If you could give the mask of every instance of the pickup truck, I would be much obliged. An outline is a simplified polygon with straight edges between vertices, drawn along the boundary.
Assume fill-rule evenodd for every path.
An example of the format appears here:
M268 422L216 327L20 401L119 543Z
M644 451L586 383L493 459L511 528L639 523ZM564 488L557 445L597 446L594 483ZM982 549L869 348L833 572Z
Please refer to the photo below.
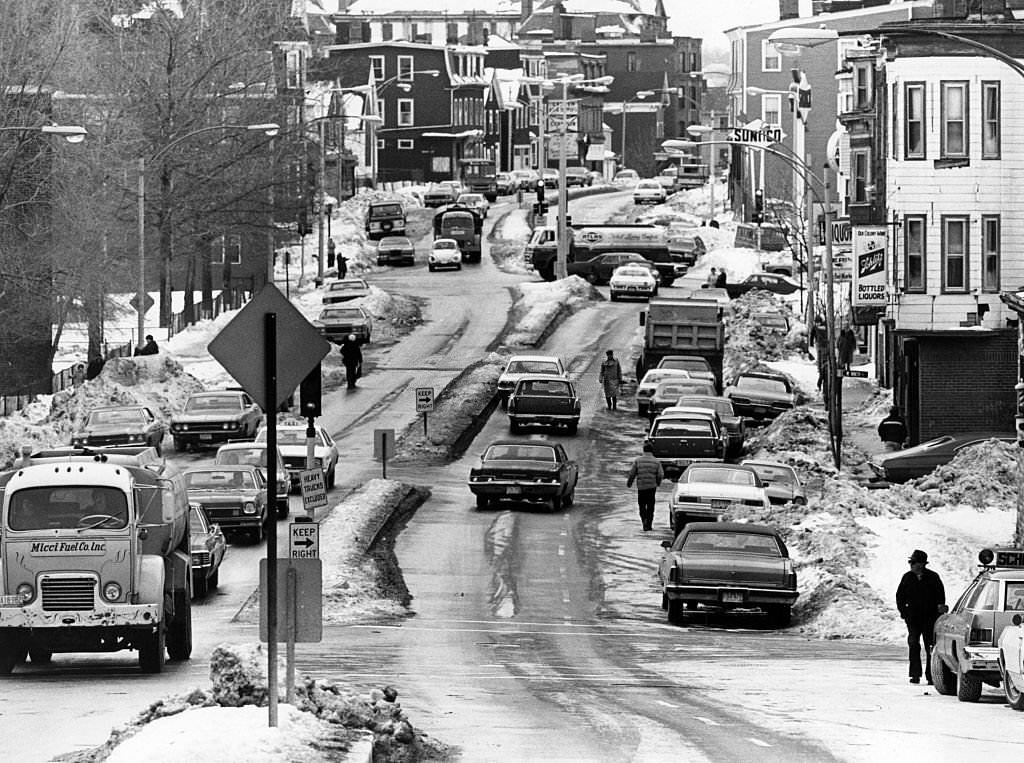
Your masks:
M728 440L726 435L718 429L712 417L708 415L684 414L668 414L655 417L645 441L651 446L653 455L661 462L666 478L675 479L692 463L710 461L720 462L724 460Z
M522 377L518 380L509 397L507 407L511 433L518 433L524 425L565 426L570 434L575 434L578 428L581 410L580 401L572 382L549 375L531 375Z

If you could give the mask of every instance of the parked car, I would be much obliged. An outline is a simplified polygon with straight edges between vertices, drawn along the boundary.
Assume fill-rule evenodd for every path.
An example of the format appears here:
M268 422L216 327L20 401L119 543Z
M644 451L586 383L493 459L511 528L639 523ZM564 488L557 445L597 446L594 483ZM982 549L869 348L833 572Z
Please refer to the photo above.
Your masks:
M574 187L588 187L592 185L593 181L590 171L583 167L573 166L566 168L565 181L567 188Z
M742 453L745 441L745 424L742 417L737 415L730 400L724 397L703 395L686 395L679 398L676 402L676 406L685 407L706 408L716 411L726 431L728 437L727 456L735 456Z
M659 362L657 368L662 369L679 369L688 371L691 378L702 379L715 383L717 379L715 373L707 359L701 356L693 355L665 355Z
M478 213L482 218L486 219L488 215L490 204L485 196L480 193L461 193L455 203L466 206Z
M567 275L576 275L595 285L608 283L614 270L624 264L638 264L649 268L655 276L657 282L661 284L662 276L656 265L637 252L616 252L600 254L588 260L567 263Z
M691 521L717 521L720 515L735 503L753 508L768 510L770 503L765 488L755 470L749 467L723 463L693 463L682 473L673 491L669 506L670 527L676 535Z
M326 284L323 289L321 301L323 305L332 305L367 297L370 293L370 289L366 281L360 278L352 278L333 281Z
M759 272L750 274L736 284L726 284L725 288L730 299L734 299L753 290L761 290L781 295L786 295L794 293L799 289L799 285L786 276L780 274Z
M1016 443L1016 435L1012 432L972 432L952 435L945 435L900 451L879 453L871 458L869 465L877 476L891 483L903 483L930 473L937 467L950 462L963 449L994 439L1008 443Z
M639 182L640 179L638 174L635 170L629 169L624 169L617 171L613 178L613 182L620 185L634 185Z
M423 194L423 203L425 207L438 207L453 204L461 192L461 188L457 190L449 184L439 183L432 183Z
M415 265L415 248L411 240L404 236L389 236L383 238L377 243L377 266L394 264L401 265Z
M704 395L713 396L717 394L714 383L701 379L692 379L670 378L659 383L648 402L648 415L651 419L667 408L675 405L680 398L687 395Z
M739 415L762 421L775 419L782 413L795 407L798 401L798 395L787 377L780 374L748 372L739 375L730 386L725 389L724 396L730 399Z
M312 323L327 340L339 344L349 335L354 335L360 344L370 343L373 322L371 316L364 308L356 306L325 307Z
M644 416L648 415L650 402L659 384L663 381L671 379L690 379L689 372L679 369L652 369L647 371L639 382L635 394L639 415Z
M655 277L650 267L640 264L627 263L619 266L615 269L609 281L611 302L623 298L638 298L649 299L658 293L658 281Z
M485 508L492 502L503 500L545 503L553 512L572 505L579 474L577 463L568 456L562 445L549 440L511 441L499 440L490 444L481 455L479 464L471 469L468 481L469 488L476 498L477 508Z
M542 177L546 189L557 189L559 186L559 172L553 169L543 169L541 173L541 179Z
M758 607L779 626L789 626L792 607L798 597L795 566L779 533L771 527L756 524L695 522L690 524L672 541L662 541L664 551L658 570L662 591L662 608L667 610L668 621L675 623L682 620L684 610L695 610L699 605L725 610Z
M503 408L507 404L507 400L518 380L526 376L549 375L561 378L568 378L564 367L559 357L546 355L513 355L498 378L497 386Z
M524 375L517 380L507 402L510 431L517 434L523 426L534 425L557 427L564 426L570 435L577 432L581 411L581 403L573 383L567 379L545 374L541 375Z
M428 269L432 272L440 268L453 268L457 270L462 270L462 253L458 243L455 239L447 238L439 238L434 240L428 259Z
M192 573L192 592L193 598L205 596L209 591L217 588L219 583L219 569L225 555L227 543L225 536L219 525L209 520L204 509L198 503L189 503L190 550Z
M634 204L658 204L663 203L667 200L667 195L665 190L657 180L647 179L638 181L635 187L633 193Z
M369 240L375 240L389 236L403 236L406 230L407 218L404 205L400 199L389 199L370 202L367 207L365 222L365 231Z
M519 181L512 172L501 172L496 175L495 181L498 195L508 195L515 194L519 187Z
M262 410L248 394L241 391L226 390L194 393L187 398L182 412L171 417L170 429L175 449L182 452L190 447L209 446L239 439L251 439L259 429L263 417Z
M227 443L219 447L214 460L214 465L251 465L259 467L263 473L264 479L268 479L268 448L266 443L246 442ZM291 485L290 478L280 450L275 448L276 463L275 492L277 517L281 519L287 517L289 513L289 496Z
M644 442L651 446L653 455L661 462L666 478L675 479L692 463L706 461L723 461L728 438L716 424L712 416L689 413L677 413L655 417Z
M751 318L759 324L770 334L788 335L790 328L790 322L788 318L780 312L774 311L760 311L751 314Z
M770 502L774 504L780 504L793 503L797 505L805 505L807 501L804 487L796 470L787 464L772 461L754 460L742 460L741 465L751 467L757 474L764 486Z
M189 502L204 510L210 522L217 523L230 541L243 534L249 535L258 543L263 540L269 524L269 512L266 505L266 483L260 468L250 465L200 467L188 470L183 475Z
M684 229L669 230L667 238L669 252L680 257L688 265L692 266L700 256L706 253L706 246L700 228Z
M982 568L946 614L939 615L934 627L935 642L931 652L931 675L936 691L944 695L956 694L960 701L977 702L981 696L983 684L998 687L1001 681L1000 660L1000 636L1012 623L1012 617L1024 611L1024 549L1016 548L983 549L977 556Z
M288 472L293 488L299 488L301 473L306 469L307 451L307 423L303 420L290 417L283 417L278 421L277 432L277 445ZM336 442L321 424L315 424L313 442L314 459L313 466L323 470L326 489L334 488L339 454ZM267 430L263 426L256 436L256 443L266 443Z
M164 437L167 431L167 424L155 415L148 406L108 406L90 409L80 429L71 436L71 445L78 447L110 446L125 445L144 445L153 447L160 455Z
M518 170L513 170L511 174L517 181L519 190L528 191L535 191L537 182L539 175L535 170L529 169L520 169Z
M1011 616L1011 625L1003 629L998 642L999 648L999 656L1000 676L1006 700L1012 709L1019 711L1024 711L1024 614L1017 612Z

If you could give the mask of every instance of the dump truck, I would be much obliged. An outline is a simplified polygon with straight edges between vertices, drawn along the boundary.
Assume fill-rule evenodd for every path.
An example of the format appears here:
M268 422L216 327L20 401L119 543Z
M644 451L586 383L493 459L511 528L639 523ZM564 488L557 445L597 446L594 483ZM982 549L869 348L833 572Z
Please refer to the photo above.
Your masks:
M0 542L0 674L8 674L27 656L34 662L49 662L54 653L136 650L142 672L161 673L167 656L175 660L189 659L192 647L191 608L191 561L187 494L181 476L162 474L148 467L109 462L102 454L84 455L27 466L0 474L2 532Z
M685 290L679 296L652 298L645 309L640 314L640 325L645 328L643 349L637 363L637 374L639 379L649 369L657 366L662 358L671 355L699 356L706 359L715 375L715 387L721 395L725 338L721 304L715 299L702 298L700 290Z
M465 205L452 204L439 209L435 214L433 220L434 238L449 238L454 239L458 242L465 262L480 262L482 254L482 236L483 218L479 213Z

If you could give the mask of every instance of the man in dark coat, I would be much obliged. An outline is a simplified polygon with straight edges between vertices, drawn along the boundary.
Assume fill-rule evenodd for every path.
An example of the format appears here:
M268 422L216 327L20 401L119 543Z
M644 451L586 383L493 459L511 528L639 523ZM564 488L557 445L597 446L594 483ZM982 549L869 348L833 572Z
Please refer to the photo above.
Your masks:
M340 348L340 352L346 371L347 389L353 389L356 387L356 380L361 375L362 353L358 342L354 334L349 334L341 343Z
M877 430L881 440L888 451L901 450L908 438L907 426L900 414L898 406L892 406L888 414L880 423Z
M838 361L840 369L847 371L850 369L857 344L856 334L847 323L841 330L837 342Z
M932 683L930 657L934 642L934 626L939 615L946 611L944 587L938 574L926 568L928 561L927 554L921 550L914 550L908 560L910 571L904 574L897 589L896 598L898 610L907 625L909 653L909 682L918 685L922 674L920 643L923 639L925 647L925 673L928 684Z
M158 354L159 348L152 335L146 335L146 343L137 351L137 355L141 356Z
M724 268L719 271L714 286L718 288L727 288L727 274Z
M652 527L655 505L656 492L664 478L663 468L659 460L654 457L652 446L644 443L642 454L633 461L627 479L627 487L631 487L635 482L637 486L637 494L640 517L644 531L650 531Z

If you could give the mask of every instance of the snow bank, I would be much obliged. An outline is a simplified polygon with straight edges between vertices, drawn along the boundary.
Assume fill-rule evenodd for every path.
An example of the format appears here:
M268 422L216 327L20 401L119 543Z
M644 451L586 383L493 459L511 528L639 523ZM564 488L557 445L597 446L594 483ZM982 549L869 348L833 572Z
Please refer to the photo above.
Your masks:
M563 317L588 307L591 302L605 300L597 288L578 276L570 276L553 282L523 283L515 287L515 300L510 312L509 329L504 338L503 344L512 347L533 347L539 344Z

